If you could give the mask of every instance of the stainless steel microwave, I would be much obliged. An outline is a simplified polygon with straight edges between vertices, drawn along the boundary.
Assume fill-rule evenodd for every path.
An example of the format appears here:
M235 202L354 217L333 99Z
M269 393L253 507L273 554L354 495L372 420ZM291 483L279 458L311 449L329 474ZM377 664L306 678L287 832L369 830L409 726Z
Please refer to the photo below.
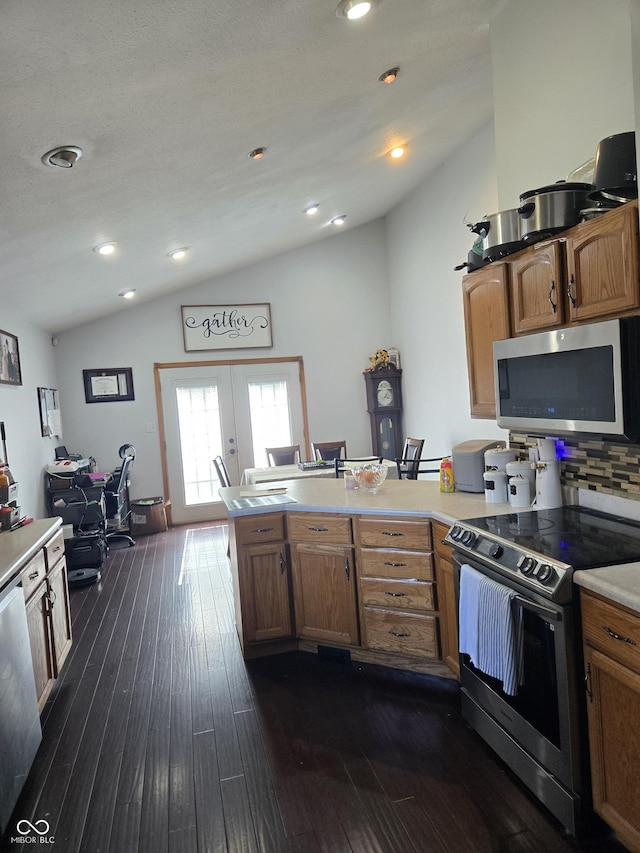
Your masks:
M498 341L494 343L494 372L498 426L530 433L583 433L634 441L640 439L640 316L632 316Z

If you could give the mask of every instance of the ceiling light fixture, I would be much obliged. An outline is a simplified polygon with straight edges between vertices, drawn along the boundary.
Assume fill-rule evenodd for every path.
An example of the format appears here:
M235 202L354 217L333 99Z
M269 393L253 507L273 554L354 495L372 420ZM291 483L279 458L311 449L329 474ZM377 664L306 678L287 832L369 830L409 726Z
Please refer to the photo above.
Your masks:
M343 224L347 218L345 214L341 215L339 215L330 220L330 224L337 225L339 226Z
M93 249L94 252L103 256L107 256L113 254L116 248L116 242L108 242L102 244L96 245Z
M340 17L344 17L350 20L355 20L361 18L370 12L374 4L375 0L341 0L336 10L336 16Z
M48 152L41 157L41 162L46 165L61 168L71 168L83 155L82 149L76 146L60 146Z
M179 260L183 259L186 255L188 251L188 247L183 247L170 251L167 256L175 260Z
M258 160L263 158L266 152L266 148L260 147L255 149L248 154L248 157L254 160Z
M399 71L399 67L395 67L390 69L385 72L378 78L380 83L381 82L389 84L394 82L397 78Z
M318 212L319 208L319 204L315 203L309 205L304 209L304 213L310 216L314 215Z
M389 155L392 159L398 159L404 156L405 152L405 146L397 146L390 150Z
M132 299L137 291L134 289L128 289L118 293L119 297L126 299Z

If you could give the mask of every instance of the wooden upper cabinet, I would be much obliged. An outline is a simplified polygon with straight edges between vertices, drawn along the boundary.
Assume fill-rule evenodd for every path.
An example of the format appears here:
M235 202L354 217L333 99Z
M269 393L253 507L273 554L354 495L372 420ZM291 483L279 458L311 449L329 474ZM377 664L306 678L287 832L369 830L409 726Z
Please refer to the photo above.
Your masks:
M509 307L508 280L508 264L495 262L463 277L463 297L471 415L480 418L496 418L496 410L493 370L493 341L509 338L511 333Z
M571 322L593 320L626 313L637 309L640 302L640 292L638 278L638 206L635 200L595 219L586 222L567 232L566 246L567 254L567 291L569 318Z
M514 335L539 331L565 325L565 308L564 244L556 240L539 244L519 253L509 264L513 331Z

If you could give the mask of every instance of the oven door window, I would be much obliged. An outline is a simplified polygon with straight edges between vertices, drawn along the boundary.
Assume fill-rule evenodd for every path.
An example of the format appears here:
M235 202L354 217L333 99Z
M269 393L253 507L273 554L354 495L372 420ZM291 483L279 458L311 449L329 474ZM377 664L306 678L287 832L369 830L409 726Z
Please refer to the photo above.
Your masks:
M485 674L472 665L467 655L462 655L462 665L470 671L550 742L560 749L560 729L557 682L555 626L536 613L524 607L523 612L523 677L516 696L509 696L502 691L502 682Z

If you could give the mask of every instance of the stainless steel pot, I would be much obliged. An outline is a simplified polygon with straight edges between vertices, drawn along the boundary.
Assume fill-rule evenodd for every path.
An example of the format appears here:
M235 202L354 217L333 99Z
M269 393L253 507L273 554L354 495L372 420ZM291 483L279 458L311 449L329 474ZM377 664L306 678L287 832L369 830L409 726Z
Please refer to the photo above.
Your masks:
M520 226L523 242L528 243L537 242L578 224L580 217L580 211L588 206L589 195L594 188L591 184L561 182L526 192L520 196L520 206L517 210L521 220Z
M492 261L521 249L524 245L521 238L520 219L517 209L512 209L487 216L478 223L468 225L471 231L482 237L483 255L484 261Z

